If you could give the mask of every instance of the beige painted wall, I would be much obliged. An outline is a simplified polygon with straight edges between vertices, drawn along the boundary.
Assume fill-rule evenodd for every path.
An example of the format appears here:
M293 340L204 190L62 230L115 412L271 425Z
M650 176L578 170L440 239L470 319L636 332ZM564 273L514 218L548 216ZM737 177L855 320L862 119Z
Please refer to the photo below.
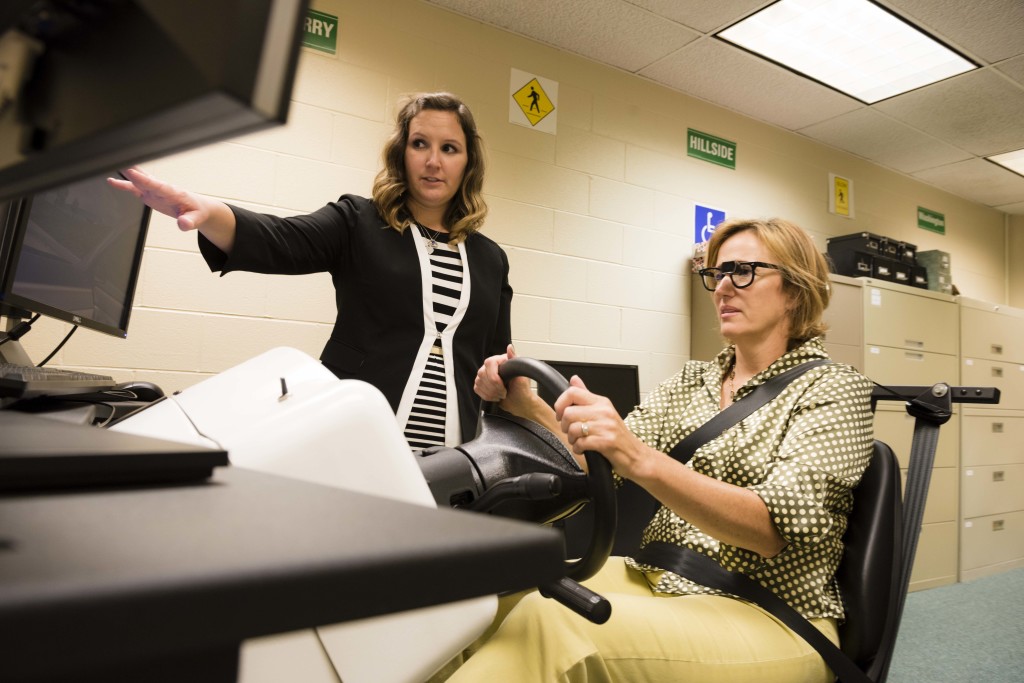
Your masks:
M689 267L695 202L727 209L730 216L785 216L806 227L824 251L826 237L866 230L951 253L955 284L968 297L1022 306L1024 241L1018 237L1007 260L1004 215L796 136L617 71L460 17L414 0L317 0L315 8L340 17L338 55L303 50L288 126L144 164L145 169L181 186L266 212L285 214L312 210L346 192L368 194L399 96L416 90L448 89L464 97L474 111L486 143L489 164L485 190L491 213L485 231L509 252L514 289L513 335L520 353L540 358L638 364L644 394L689 358ZM210 273L197 252L194 234L181 234L168 218L153 219L128 340L80 329L51 364L100 369L120 379L141 378L156 381L169 391L183 388L274 346L291 345L318 357L335 315L328 276L277 277L237 273L221 278ZM559 82L557 136L508 123L509 80L512 67ZM738 143L736 171L686 157L686 131L689 126ZM854 180L855 220L828 214L828 172ZM69 328L59 322L41 321L23 342L35 361L50 353ZM948 233L943 237L916 228L917 205L945 213Z
M1020 215L1008 216L1009 231L1008 229L1006 256L1008 273L1007 277L1008 285L1008 295L1006 301L1008 305L1018 308L1024 308L1024 216Z

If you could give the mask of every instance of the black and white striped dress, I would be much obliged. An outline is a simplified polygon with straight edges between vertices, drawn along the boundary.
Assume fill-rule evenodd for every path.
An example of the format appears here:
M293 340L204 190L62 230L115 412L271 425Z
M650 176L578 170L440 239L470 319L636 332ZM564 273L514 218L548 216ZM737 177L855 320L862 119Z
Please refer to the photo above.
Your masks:
M444 445L447 401L445 358L441 347L440 336L448 326L459 304L463 286L463 265L459 250L442 241L448 236L442 232L440 240L435 240L433 252L428 255L431 268L431 297L436 328L437 341L432 347L422 376L419 383L405 428L404 435L411 449L415 450ZM417 225L421 235L429 242L433 233Z

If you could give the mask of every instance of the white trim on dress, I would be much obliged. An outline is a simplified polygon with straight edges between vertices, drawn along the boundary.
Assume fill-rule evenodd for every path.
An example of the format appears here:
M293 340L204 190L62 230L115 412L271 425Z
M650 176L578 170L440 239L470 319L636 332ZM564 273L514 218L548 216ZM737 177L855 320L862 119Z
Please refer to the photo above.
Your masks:
M464 241L457 245L462 261L462 285L459 303L442 335L437 334L432 295L432 267L426 250L427 240L413 224L407 231L416 242L416 253L420 265L422 301L424 320L424 337L418 350L396 414L401 431L405 433L412 407L426 367L431 347L440 339L445 361L446 401L450 407L446 407L445 430L445 446L455 446L461 443L461 428L458 406L458 396L455 386L453 340L456 331L468 308L471 288L468 259Z

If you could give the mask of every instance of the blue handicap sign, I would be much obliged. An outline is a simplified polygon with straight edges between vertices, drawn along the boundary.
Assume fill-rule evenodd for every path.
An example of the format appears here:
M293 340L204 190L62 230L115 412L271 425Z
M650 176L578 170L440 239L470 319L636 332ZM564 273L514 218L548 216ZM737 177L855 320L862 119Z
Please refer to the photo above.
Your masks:
M725 211L695 204L694 231L694 239L695 243L700 243L708 241L715 228L719 224L725 220Z

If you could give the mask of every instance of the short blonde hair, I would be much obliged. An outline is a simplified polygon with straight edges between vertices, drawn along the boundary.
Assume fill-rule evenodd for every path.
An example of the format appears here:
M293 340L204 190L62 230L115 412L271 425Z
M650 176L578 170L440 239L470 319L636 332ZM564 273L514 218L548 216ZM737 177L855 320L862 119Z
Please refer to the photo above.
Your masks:
M444 218L444 225L450 232L449 241L456 243L481 228L488 209L482 195L484 172L483 145L472 114L467 106L455 95L445 92L415 94L403 104L396 117L395 127L383 150L383 167L376 177L372 192L373 200L384 219L393 228L402 233L411 223L412 219L406 206L407 181L405 167L405 152L408 141L410 121L423 110L449 111L456 114L466 139L467 151L467 163L459 189L450 202Z
M793 303L790 313L790 326L789 335L791 348L812 338L824 334L826 326L822 319L823 314L829 303L831 293L828 264L823 255L818 251L808 233L794 223L778 218L763 219L730 219L716 227L708 244L706 262L709 267L717 264L719 251L726 240L742 232L751 231L772 255L776 265L780 266L783 279L783 291Z

